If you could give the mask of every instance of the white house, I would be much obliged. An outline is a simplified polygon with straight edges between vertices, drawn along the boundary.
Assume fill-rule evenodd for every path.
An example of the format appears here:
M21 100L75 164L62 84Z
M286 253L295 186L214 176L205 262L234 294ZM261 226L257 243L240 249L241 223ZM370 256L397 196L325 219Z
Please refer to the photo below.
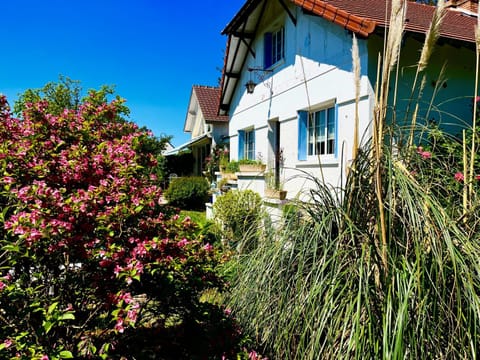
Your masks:
M334 186L341 185L345 170L352 156L355 104L355 91L352 70L352 33L358 38L361 68L361 89L359 106L360 136L369 131L372 115L378 56L382 49L384 34L388 26L386 6L391 2L386 0L247 0L223 31L228 37L221 85L220 114L229 116L230 155L233 160L246 158L255 159L260 155L269 168L273 169L280 181L287 180L284 185L289 197L294 197L302 190L309 186L299 174L303 171L321 177ZM475 58L474 29L477 20L471 6L477 5L477 1L469 2L470 7L460 7L465 1L452 1L441 29L441 37L434 53L428 73L427 87L423 96L426 105L420 111L420 116L428 114L427 121L434 121L454 132L458 123L471 121L474 90ZM408 96L424 37L435 9L431 6L408 2L406 29L399 68L400 79L398 112L400 120ZM262 173L253 174L239 173L238 188L251 188L263 194L265 183ZM429 100L434 93L436 107L428 112ZM253 93L248 93L246 84L254 86ZM441 67L445 65L445 76L440 78Z
M186 115L184 126L184 131L191 134L191 138L188 142L166 152L165 157L176 155L182 151L187 150L191 151L193 160L192 167L189 172L193 175L201 176L206 157L210 155L211 149L220 144L225 142L228 138L228 116L218 114L220 94L220 88L200 85L193 85L192 89Z

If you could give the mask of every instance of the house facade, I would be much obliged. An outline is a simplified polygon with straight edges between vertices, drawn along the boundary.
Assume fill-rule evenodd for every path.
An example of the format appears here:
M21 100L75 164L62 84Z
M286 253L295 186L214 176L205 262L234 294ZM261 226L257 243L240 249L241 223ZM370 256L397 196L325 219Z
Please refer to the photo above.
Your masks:
M218 115L218 111L220 95L220 88L200 85L193 85L188 105L184 126L184 131L191 134L191 138L188 142L177 147L165 153L168 158L177 155L183 151L190 151L192 155L192 160L191 167L188 172L191 175L201 176L204 170L205 160L210 154L211 150L228 139L228 116L224 115Z
M302 174L306 173L322 178L334 187L343 185L346 170L352 158L356 107L355 102L355 88L352 67L352 40L354 33L358 40L361 71L358 111L361 138L370 136L379 56L382 52L385 32L388 28L388 21L385 17L388 0L291 0L248 0L222 32L228 37L220 94L220 114L229 117L230 160L249 159L262 159L292 199L311 185ZM427 72L425 89L422 94L412 94L416 98L421 96L418 117L425 122L434 122L454 133L472 120L472 102L474 91L475 57L474 30L477 19L473 12L452 4L448 11L443 22L439 43L435 49ZM408 2L405 33L398 73L399 79L397 93L396 122L409 121L405 115L411 93L411 88L422 45L434 11L431 6ZM254 189L263 195L267 184L263 174L240 174L237 187Z

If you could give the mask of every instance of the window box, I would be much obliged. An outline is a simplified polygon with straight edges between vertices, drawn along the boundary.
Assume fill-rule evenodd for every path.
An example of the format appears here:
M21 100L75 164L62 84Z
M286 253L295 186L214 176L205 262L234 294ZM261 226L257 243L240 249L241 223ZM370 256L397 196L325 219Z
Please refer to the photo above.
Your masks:
M254 172L258 173L263 172L266 170L266 165L264 164L239 164L239 168L240 172Z
M268 188L266 188L264 193L265 195L265 197L277 199L281 200L285 200L287 193L287 191L285 190L279 190Z

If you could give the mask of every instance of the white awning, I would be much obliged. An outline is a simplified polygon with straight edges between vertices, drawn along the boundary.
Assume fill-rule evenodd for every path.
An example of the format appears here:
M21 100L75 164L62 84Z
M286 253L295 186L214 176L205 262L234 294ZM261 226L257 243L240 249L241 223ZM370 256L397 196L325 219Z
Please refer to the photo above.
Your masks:
M180 151L193 146L194 145L198 144L207 139L211 138L211 133L207 133L200 136L196 137L185 143L175 148L165 152L163 156L169 156L178 154Z

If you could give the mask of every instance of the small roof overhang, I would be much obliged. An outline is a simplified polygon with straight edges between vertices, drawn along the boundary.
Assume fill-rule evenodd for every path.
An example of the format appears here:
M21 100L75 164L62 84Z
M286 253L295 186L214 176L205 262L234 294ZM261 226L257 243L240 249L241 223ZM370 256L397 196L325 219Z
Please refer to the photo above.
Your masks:
M223 35L228 35L224 63L222 80L220 85L221 91L219 109L219 115L228 115L230 105L239 81L249 52L255 59L256 55L252 45L253 41L257 32L259 23L265 11L267 0L248 0L222 32Z
M192 139L189 141L175 148L165 152L163 156L169 156L178 154L181 151L188 148L198 145L206 144L210 141L211 137L211 133L205 133L207 134L202 134L202 135Z

